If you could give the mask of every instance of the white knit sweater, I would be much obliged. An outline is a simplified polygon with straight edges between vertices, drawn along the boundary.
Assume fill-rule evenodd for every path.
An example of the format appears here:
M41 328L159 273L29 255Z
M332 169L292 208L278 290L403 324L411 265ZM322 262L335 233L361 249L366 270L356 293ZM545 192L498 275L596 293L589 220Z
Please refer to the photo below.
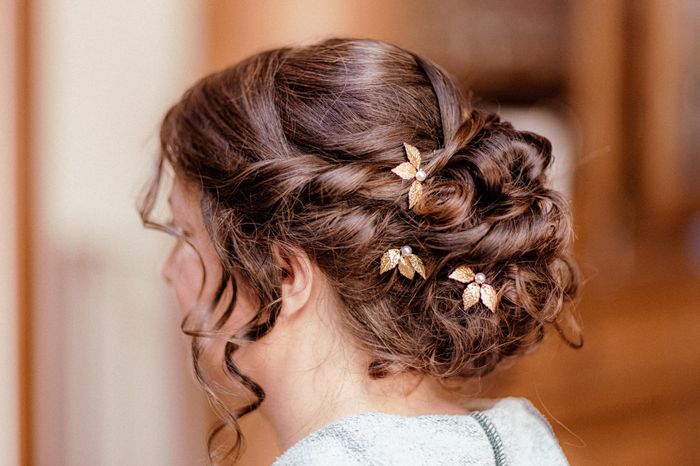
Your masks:
M375 412L350 415L336 420L303 438L278 457L272 466L294 466L407 465L523 465L532 466L569 465L549 423L526 398L508 397L499 400L489 408L462 415L434 415L404 416Z

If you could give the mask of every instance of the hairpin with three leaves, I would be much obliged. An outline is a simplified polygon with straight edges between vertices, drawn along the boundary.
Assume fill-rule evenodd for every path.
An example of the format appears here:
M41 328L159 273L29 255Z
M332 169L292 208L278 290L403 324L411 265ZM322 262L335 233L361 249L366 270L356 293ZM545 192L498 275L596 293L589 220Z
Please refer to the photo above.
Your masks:
M403 143L404 148L407 156L408 162L404 162L395 167L391 171L403 179L414 180L409 190L409 210L413 208L421 198L423 190L422 183L427 178L427 174L421 167L421 153L416 147L407 143Z
M399 249L395 248L390 249L384 253L381 259L380 270L380 275L398 266L399 272L407 278L412 279L417 272L422 278L426 279L425 267L423 262L417 255L413 254L412 248L406 244Z
M463 283L468 283L463 293L463 304L466 311L480 300L484 305L494 313L497 305L497 294L494 288L490 285L486 283L486 277L482 272L476 273L469 267L465 265L461 265L454 270L448 277Z

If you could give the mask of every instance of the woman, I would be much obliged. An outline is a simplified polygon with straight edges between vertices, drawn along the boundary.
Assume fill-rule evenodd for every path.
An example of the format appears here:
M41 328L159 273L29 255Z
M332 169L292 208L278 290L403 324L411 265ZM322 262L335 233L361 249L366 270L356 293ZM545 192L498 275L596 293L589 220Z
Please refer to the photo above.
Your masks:
M567 464L547 420L525 399L472 400L464 383L492 372L502 360L529 351L544 338L546 324L556 323L563 306L575 297L579 280L567 250L571 234L567 202L547 185L546 170L552 162L551 143L539 135L517 130L494 114L473 109L453 80L438 66L404 49L378 41L334 39L310 46L267 51L200 80L169 110L162 124L158 174L140 208L145 223L158 227L152 216L165 168L171 166L175 175L170 197L173 221L162 227L180 238L164 267L164 277L173 286L184 313L183 330L192 337L196 375L237 438L226 456L234 461L243 446L237 419L256 409L271 423L283 452L274 464ZM213 446L219 428L210 437L211 461L224 458Z

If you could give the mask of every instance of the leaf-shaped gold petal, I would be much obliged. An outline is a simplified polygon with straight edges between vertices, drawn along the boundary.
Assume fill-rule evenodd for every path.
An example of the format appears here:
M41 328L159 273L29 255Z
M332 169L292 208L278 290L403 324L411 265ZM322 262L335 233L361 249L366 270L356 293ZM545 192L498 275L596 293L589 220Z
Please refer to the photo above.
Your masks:
M426 277L425 267L423 261L417 255L413 254L406 255L406 257L414 269L421 277L425 279Z
M380 274L382 274L389 270L395 268L398 263L401 256L400 249L390 249L384 253L381 259L380 270Z
M480 297L480 285L476 283L470 283L465 289L463 293L463 299L464 309L466 310L478 302Z
M416 147L406 143L404 143L404 147L409 161L415 168L417 170L419 169L421 162L421 156L420 152Z
M412 209L419 201L422 195L423 190L421 182L415 180L411 185L409 192L409 209Z
M495 313L495 309L497 304L497 295L495 289L491 286L487 284L482 284L480 292L482 303L493 312Z
M458 281L462 283L468 283L474 281L475 274L472 269L465 265L461 265L454 270L448 277Z
M391 171L399 176L404 179L412 179L415 177L416 171L415 167L411 163L407 162L404 162L399 165L393 169Z
M415 274L415 270L409 261L404 257L400 257L398 264L398 268L401 274L410 279L414 279L413 278Z

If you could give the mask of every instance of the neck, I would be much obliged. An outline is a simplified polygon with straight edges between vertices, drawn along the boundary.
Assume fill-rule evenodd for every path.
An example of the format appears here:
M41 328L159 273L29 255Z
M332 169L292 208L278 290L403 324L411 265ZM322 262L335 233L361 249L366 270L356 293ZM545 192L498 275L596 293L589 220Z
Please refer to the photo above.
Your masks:
M461 396L445 389L433 378L408 374L393 375L380 379L371 379L367 374L367 361L354 346L343 342L339 335L329 331L329 327L313 329L315 322L302 322L303 331L271 336L275 342L286 342L284 365L273 372L275 378L265 381L266 398L260 408L261 413L269 422L277 436L278 444L283 451L313 431L335 420L348 415L366 412L382 412L404 415L437 414L462 414L469 411Z

